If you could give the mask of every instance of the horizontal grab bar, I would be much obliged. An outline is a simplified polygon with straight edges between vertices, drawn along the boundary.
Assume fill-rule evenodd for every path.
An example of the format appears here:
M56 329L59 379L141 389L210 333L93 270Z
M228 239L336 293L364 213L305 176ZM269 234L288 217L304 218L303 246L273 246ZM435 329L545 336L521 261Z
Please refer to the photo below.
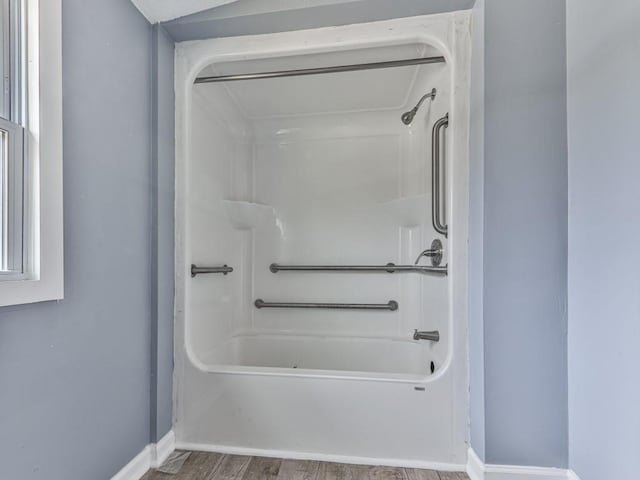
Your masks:
M352 271L355 272L375 272L398 273L414 272L421 273L431 273L448 275L448 266L404 265L396 265L392 262L385 265L281 265L273 262L269 268L272 273L277 273L281 271L305 271L328 272Z
M290 308L313 309L337 309L360 310L383 310L396 311L399 307L398 302L392 300L385 304L368 304L346 303L302 303L280 302L266 302L261 299L257 299L254 303L255 307L259 309L266 308Z
M226 275L234 271L233 268L226 265L213 267L199 267L194 264L191 264L191 276L192 278L199 274L220 273Z

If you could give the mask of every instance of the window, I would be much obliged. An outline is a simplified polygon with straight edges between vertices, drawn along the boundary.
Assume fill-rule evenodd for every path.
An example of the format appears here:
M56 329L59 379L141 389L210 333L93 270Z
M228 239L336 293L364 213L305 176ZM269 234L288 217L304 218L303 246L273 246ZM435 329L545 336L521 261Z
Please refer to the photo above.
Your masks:
M0 66L2 75L2 94L0 98L0 268L0 280L24 278L26 268L24 255L25 229L23 201L25 193L25 169L24 155L25 115L23 110L25 89L23 84L25 59L22 18L23 6L21 0L0 0L1 58Z
M0 71L2 82L0 94L0 306L58 299L63 298L62 156L62 97L61 0L0 0Z

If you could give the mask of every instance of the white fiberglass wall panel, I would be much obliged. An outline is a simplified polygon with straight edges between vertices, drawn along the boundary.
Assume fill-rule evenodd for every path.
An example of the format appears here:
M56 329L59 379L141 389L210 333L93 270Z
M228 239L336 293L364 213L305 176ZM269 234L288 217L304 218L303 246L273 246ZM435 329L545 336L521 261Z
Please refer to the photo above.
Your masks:
M290 265L409 265L437 238L445 244L442 265L458 260L451 256L451 239L437 233L432 225L432 128L436 121L452 111L453 68L449 62L326 74L192 85L187 196L189 200L188 261L203 266L229 264L235 271L229 275L200 275L188 282L185 306L187 348L196 364L205 369L236 367L420 375L427 376L449 363L452 342L451 277L436 274L371 272L271 272L271 263ZM443 55L442 49L417 41L388 45L316 50L303 54L229 58L201 66L197 76L310 68ZM372 310L255 308L255 300L281 303L378 304L397 302L398 310ZM445 154L443 169L447 224L452 221L451 203L454 193L449 154ZM435 98L424 101L409 126L400 117L435 88ZM440 332L440 342L414 341L413 330ZM376 356L373 341L385 355ZM444 150L449 150L451 141L447 133Z
M400 138L394 134L322 136L322 124L332 122L327 118L318 118L314 129L307 138L286 139L255 145L255 189L257 202L274 206L283 229L272 248L255 243L255 294L266 301L362 303L385 303L398 297L398 278L383 274L347 274L282 272L274 275L268 268L272 262L287 264L382 264L395 260L398 251L396 230L392 218L380 214L383 204L397 197L402 146ZM254 312L254 328L313 332L391 335L397 333L398 312L344 311L285 311L264 309ZM261 230L256 230L256 239L263 237Z
M223 351L228 348L228 338L237 330L247 323L248 315L246 277L241 269L250 241L245 232L233 228L229 221L224 201L230 198L246 196L251 184L250 179L251 147L241 119L233 114L233 109L227 108L228 100L214 91L203 92L198 88L194 88L191 129L191 161L189 166L188 191L188 217L189 245L191 262L200 266L217 266L227 264L233 266L236 271L231 275L200 275L190 283L188 295L189 309L194 320L190 325L189 342L202 361L226 361L231 353Z
M449 320L448 278L439 275L371 273L270 272L269 264L363 265L410 264L436 237L447 243L431 226L431 125L448 111L450 72L445 64L283 79L244 81L237 84L205 84L194 87L192 150L193 161L190 172L190 242L193 260L200 265L232 265L235 271L229 276L203 275L192 281L190 344L201 363L269 367L429 374L432 360L437 368L446 361ZM367 342L371 339L389 339L388 352L405 352L397 357L385 356L388 365L343 354L342 343L305 339L306 349L299 349L286 337L293 335L347 337L362 344L359 353L376 355ZM308 302L385 304L393 300L399 304L398 310L255 309L252 303L259 298L267 302ZM410 126L400 120L401 115L435 87L436 99L425 102ZM342 84L343 112L311 114L312 109L335 100L333 93ZM443 342L413 342L413 330L439 330ZM306 114L299 114L300 103L291 103L291 90L312 95L315 103L305 103ZM266 98L259 106L247 104L247 98L258 98L261 92ZM239 336L270 335L258 344ZM364 111L359 102L368 96L373 108ZM363 72L376 87L373 97L367 87ZM385 95L380 94L379 84L388 84ZM261 346L253 352L246 346L251 343ZM255 119L246 114L253 107ZM358 85L364 93L355 96Z

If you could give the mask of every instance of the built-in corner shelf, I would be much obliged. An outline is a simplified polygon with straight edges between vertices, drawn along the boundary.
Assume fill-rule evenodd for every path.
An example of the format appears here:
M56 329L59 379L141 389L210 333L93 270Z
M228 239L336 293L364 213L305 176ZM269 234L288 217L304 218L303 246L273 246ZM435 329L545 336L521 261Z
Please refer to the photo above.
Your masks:
M275 219L275 209L268 205L261 204L244 201L223 200L224 209L232 226L239 230L250 230L258 227L266 221Z
M380 204L384 212L388 215L401 227L415 227L429 222L430 208L431 199L427 194L422 195L403 197L386 202Z

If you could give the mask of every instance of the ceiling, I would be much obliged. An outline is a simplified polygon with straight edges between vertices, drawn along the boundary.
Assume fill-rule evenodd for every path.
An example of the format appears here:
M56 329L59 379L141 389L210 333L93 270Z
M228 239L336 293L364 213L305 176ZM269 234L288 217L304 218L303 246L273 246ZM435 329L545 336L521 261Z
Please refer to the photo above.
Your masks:
M135 5L152 24L167 21L230 3L237 0L132 0Z
M212 21L256 16L279 12L296 11L302 11L320 7L330 7L342 4L359 4L363 2L368 2L372 0L131 0L151 23L166 22L189 17L184 20L190 23L197 21ZM409 0L413 2L424 3L426 0ZM389 0L377 0L385 3L389 7ZM455 2L468 1L472 0L456 0ZM453 2L454 0L443 0L447 2Z

